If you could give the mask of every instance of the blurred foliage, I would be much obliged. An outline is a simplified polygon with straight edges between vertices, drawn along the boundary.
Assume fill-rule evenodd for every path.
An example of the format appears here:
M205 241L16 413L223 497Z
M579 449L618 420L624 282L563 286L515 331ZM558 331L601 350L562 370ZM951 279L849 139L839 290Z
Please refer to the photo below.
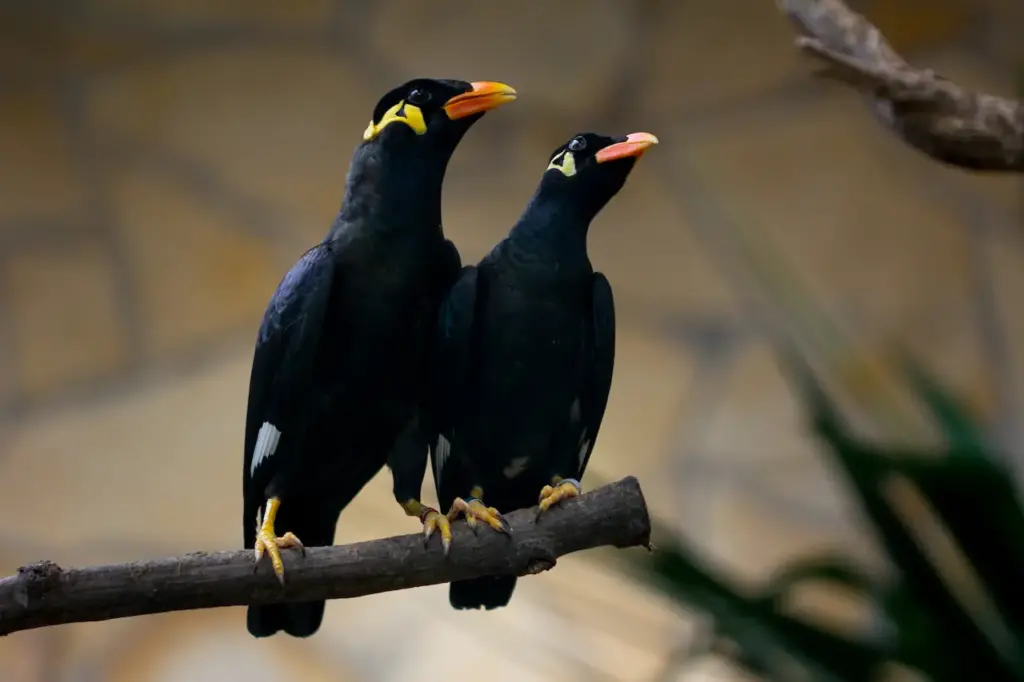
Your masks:
M1024 572L1024 518L1012 473L965 410L935 379L905 357L900 362L901 371L945 438L934 451L877 445L855 435L803 356L791 347L779 345L780 365L799 394L827 457L869 523L886 562L882 570L869 571L849 555L811 556L795 561L755 588L742 586L708 561L686 539L667 531L667 524L655 524L656 551L631 560L631 571L671 599L708 617L706 635L688 654L713 652L725 656L746 671L766 680L855 681L887 679L966 680L1024 680L1024 592L1016 593L1015 582ZM794 592L807 585L835 587L853 594L869 616L867 624L842 629L788 607Z

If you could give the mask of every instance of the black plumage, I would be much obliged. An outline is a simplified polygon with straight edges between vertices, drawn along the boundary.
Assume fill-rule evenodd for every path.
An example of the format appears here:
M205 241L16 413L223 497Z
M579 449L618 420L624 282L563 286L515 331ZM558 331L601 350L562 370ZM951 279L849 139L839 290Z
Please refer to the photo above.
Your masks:
M243 526L245 547L270 555L274 570L283 583L284 569L278 548L331 545L340 512L385 463L392 465L396 496L408 512L433 523L438 514L418 503L427 457L426 433L419 427L420 402L426 389L429 347L439 304L460 271L457 248L444 237L441 224L441 187L449 159L466 131L485 111L514 98L514 90L501 84L417 79L389 92L380 101L350 165L342 207L323 242L308 250L284 277L271 298L259 329L251 372L245 432L243 486ZM247 626L253 636L269 636L280 630L299 637L312 635L321 625L324 601L248 607Z
M618 139L582 133L555 151L536 192L510 234L474 267L467 265L441 307L432 365L431 458L440 503L452 507L449 519L461 512L473 526L480 522L507 532L500 512L535 506L541 493L541 510L580 492L579 480L585 471L603 418L612 380L615 346L615 322L612 290L606 277L592 268L585 244L590 223L624 184L638 157L657 140L644 132ZM449 600L454 608L493 608L507 605L517 580L513 575L451 582Z

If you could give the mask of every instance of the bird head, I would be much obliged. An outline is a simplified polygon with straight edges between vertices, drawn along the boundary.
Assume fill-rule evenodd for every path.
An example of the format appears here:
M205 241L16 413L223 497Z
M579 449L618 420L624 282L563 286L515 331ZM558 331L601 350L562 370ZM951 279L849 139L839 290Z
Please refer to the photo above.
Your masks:
M594 216L623 187L638 158L648 149L659 142L651 133L637 132L618 137L611 137L590 133L579 133L552 153L548 166L541 182L541 192L550 196L568 195L589 208Z
M363 135L364 143L383 145L390 150L420 154L429 149L452 152L468 129L488 111L515 99L518 93L510 86L495 82L468 82L464 81L420 78L412 80L386 93L377 103L371 120Z

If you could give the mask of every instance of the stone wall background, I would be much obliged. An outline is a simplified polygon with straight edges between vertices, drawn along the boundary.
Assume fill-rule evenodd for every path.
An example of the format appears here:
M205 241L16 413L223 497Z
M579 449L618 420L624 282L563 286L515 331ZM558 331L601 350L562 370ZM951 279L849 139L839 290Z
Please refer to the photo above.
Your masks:
M970 176L934 165L887 136L848 90L814 81L791 47L792 31L768 0L571 0L513 3L314 0L64 0L0 8L0 454L1 572L41 557L77 565L237 545L238 465L252 337L268 295L300 252L323 234L337 207L349 156L380 93L415 74L511 82L522 97L474 127L453 161L446 186L444 222L466 261L480 257L511 225L536 183L549 150L580 129L655 132L661 140L591 231L591 257L615 285L620 327L615 385L593 470L595 480L636 474L653 506L745 577L754 577L809 545L859 538L857 525L801 428L799 413L719 248L728 224L769 243L868 349L899 341L921 355L991 416L1002 388L1022 385L1021 351L995 366L982 326L986 301L993 298L1017 347L1024 334L1019 302L1024 282L1020 181ZM587 556L577 556L547 574L521 582L512 606L494 614L455 614L442 586L329 605L322 633L308 641L251 641L238 610L204 611L24 633L0 640L2 682L246 680L439 680L486 670L490 680L651 680L689 628L684 615ZM1022 17L1012 1L894 0L860 4L900 50L973 88L1012 93ZM384 474L342 515L337 542L416 530L394 506ZM689 673L687 679L725 679L715 665Z

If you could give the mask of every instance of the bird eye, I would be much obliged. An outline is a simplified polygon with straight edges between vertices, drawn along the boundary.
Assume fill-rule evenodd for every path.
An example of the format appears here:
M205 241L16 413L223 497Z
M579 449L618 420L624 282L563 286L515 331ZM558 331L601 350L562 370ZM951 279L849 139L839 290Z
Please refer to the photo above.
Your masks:
M406 99L407 99L408 103L412 104L416 106L421 106L427 103L432 98L428 91L417 88L413 88L409 93Z
M577 152L581 151L585 149L587 144L585 139L581 137L576 137L569 143L568 148L571 152Z

